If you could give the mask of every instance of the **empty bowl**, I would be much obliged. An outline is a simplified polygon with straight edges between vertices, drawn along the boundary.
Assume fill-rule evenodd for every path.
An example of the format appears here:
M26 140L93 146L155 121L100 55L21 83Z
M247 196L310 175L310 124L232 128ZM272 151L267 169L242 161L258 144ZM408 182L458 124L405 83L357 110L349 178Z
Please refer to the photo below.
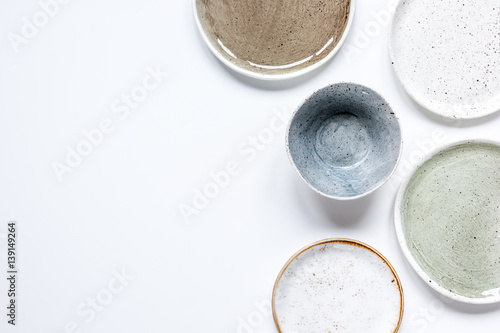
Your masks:
M355 199L369 194L385 183L394 171L398 163L402 148L402 139L399 121L388 103L377 93L371 89L361 85L352 83L338 83L326 87L314 93L295 111L288 126L286 142L288 155L295 169L306 183L315 191L327 197L342 200Z

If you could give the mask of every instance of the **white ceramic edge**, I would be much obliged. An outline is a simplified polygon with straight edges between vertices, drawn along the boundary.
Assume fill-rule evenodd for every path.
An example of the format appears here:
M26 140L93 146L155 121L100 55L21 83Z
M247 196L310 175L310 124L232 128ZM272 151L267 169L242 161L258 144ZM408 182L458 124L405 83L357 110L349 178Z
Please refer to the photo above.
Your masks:
M488 138L483 138L477 137L475 138L464 138L456 140L453 140L442 145L420 158L419 163L412 167L403 180L399 188L396 198L394 212L394 220L396 233L399 244L406 258L412 267L416 272L428 285L441 294L451 299L469 304L491 304L500 302L500 295L494 297L482 298L473 298L467 297L454 293L434 282L429 282L434 280L428 276L416 261L408 248L402 228L401 211L401 206L404 194L409 183L418 169L429 160L441 152L457 145L471 143L483 143L497 145L500 149L500 141L495 140Z
M392 39L394 23L396 15L403 2L409 1L407 0L399 0L399 1L392 16L388 36L389 50L391 62L391 66L396 74L397 77L400 84L403 88L406 93L420 106L429 111L435 114L444 118L452 119L471 120L481 118L495 113L500 111L500 107L495 110L490 110L485 112L472 115L465 117L458 117L448 114L441 113L429 107L415 97L411 90L404 84L401 78L400 73L396 68L395 63L394 51L392 45Z
M286 150L289 160L293 167L296 172L300 177L307 185L307 186L313 190L317 193L328 198L343 201L353 200L361 198L366 196L372 193L379 188L385 184L392 176L396 170L400 162L402 156L404 139L403 141L403 132L400 119L399 118L389 102L387 102L387 99L377 91L363 84L351 82L337 82L323 87L315 91L310 95L304 99L302 101L290 117L286 128L285 137ZM400 130L401 135L400 146L398 157L396 162L393 168L386 178L378 184L371 190L359 195L351 197L342 197L332 196L322 192L315 188L307 181L303 177L296 166L291 155L289 147L289 134L292 121L299 110L302 106L313 94L322 89L335 84L351 84L360 85L364 87L368 88L377 93L393 111Z
M192 0L195 20L199 31L205 43L213 54L225 65L236 72L249 77L262 80L271 81L276 81L290 79L298 77L313 71L330 61L340 49L344 43L350 31L354 17L356 5L356 0L350 0L350 11L347 24L341 38L335 47L326 57L314 64L300 70L289 73L276 75L262 74L243 69L228 60L213 46L204 30L198 15L196 2L199 0Z
M324 244L333 243L352 243L353 246L360 246L374 253L387 265L397 282L400 296L400 311L397 325L393 333L398 332L400 328L404 314L404 293L402 284L398 274L394 267L391 263L383 254L373 247L363 242L348 238L326 238L312 243L303 247L292 255L286 262L281 269L276 279L273 287L271 304L272 306L272 315L278 332L282 333L277 317L275 307L275 296L278 285L284 273L289 266L294 261L303 253L314 247Z

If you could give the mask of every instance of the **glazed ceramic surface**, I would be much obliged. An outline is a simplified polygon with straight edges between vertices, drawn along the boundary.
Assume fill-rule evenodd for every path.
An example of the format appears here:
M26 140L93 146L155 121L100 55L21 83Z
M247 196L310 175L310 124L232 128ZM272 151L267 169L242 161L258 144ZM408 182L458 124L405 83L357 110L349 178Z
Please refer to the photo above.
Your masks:
M212 51L222 62L238 72L261 79L281 79L299 75L316 68L327 61L337 52L347 35L354 13L354 0L287 0L269 1L247 0L195 0L195 14L201 33Z
M412 98L428 110L443 116L457 118L475 118L492 113L500 109L500 37L499 33L500 17L500 6L498 0L465 1L449 0L405 0L400 2L396 10L391 30L390 45L392 59L395 71L405 89Z
M351 333L362 332L397 332L403 313L403 294L399 279L393 268L382 255L368 245L348 239L328 239L313 244L301 250L287 262L277 279L273 294L273 315L279 332L285 333L336 332L347 332Z
M287 148L291 161L300 175L314 190L326 196L337 199L354 199L368 194L383 184L393 172L398 162L402 144L398 119L386 101L378 94L369 88L354 83L339 83L324 88L315 93L302 104L292 117L287 134Z
M405 254L414 268L429 285L438 291L452 298L469 303L491 303L500 301L500 145L484 141L468 141L455 144L443 149L428 159L404 182L397 199L395 215L397 234Z

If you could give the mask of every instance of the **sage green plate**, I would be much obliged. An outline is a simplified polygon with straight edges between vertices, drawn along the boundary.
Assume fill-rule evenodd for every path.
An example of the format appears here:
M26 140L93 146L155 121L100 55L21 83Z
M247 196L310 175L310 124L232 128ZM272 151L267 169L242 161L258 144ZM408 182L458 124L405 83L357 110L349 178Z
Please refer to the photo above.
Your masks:
M485 140L467 140L443 147L420 164L403 182L396 199L395 214L396 232L404 254L418 274L435 290L455 300L473 304L500 303L500 145L496 142Z

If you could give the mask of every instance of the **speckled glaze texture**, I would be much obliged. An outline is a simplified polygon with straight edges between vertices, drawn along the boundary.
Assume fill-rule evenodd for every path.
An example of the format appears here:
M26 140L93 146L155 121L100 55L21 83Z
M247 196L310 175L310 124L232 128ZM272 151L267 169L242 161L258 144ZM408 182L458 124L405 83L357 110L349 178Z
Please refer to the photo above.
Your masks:
M500 4L498 0L467 1L463 0L402 0L396 10L391 30L390 45L392 59L395 71L405 89L414 100L429 110L442 116L463 119L480 117L500 110L500 36L499 32L500 18Z
M422 164L401 189L396 206L396 227L399 239L405 253L416 270L432 287L448 296L458 300L470 303L490 303L500 301L500 146L493 143L478 141L457 143L440 151Z
M403 313L403 294L399 279L393 268L381 254L367 245L356 241L345 239L327 239L313 244L301 250L287 262L279 275L274 288L273 297L273 315L279 333L317 333L342 332L355 333L359 332L388 333L397 332Z
M368 194L383 184L393 172L398 162L402 144L398 119L388 104L379 94L367 87L351 83L339 83L324 88L315 93L304 102L292 117L287 134L287 147L290 159L300 175L314 190L326 196L337 199L353 199Z
M320 62L332 53L343 37L351 17L351 0L276 0L272 1L250 0L196 0L197 14L202 30L214 50L227 62L246 72L271 76L296 72Z

